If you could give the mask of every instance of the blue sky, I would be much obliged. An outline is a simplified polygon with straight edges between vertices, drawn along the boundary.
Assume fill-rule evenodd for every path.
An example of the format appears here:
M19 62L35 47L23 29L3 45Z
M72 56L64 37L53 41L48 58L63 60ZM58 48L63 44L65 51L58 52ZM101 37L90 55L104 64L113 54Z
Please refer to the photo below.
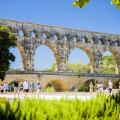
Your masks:
M0 18L13 20L30 22L43 24L59 26L71 28L75 28L85 30L103 32L118 34L120 34L120 22L119 24L120 18L120 11L116 10L116 8L110 4L111 0L92 0L90 4L84 9L73 8L72 5L73 0L1 0L0 13ZM35 54L39 54L38 59L40 61L36 61L37 66L36 69L41 69L48 66L51 66L52 62L54 62L54 56L50 49L42 46L41 47L40 46ZM71 59L74 58L73 62L82 61L86 63L90 60L82 56L86 55L81 52L78 53L79 50L76 50L72 56L71 54ZM18 59L16 63L12 64L12 67L16 68L20 67L20 55L18 58L18 51L16 50L12 50L13 52L17 57L16 59ZM44 56L44 60L43 57L43 55ZM84 60L81 59L84 58ZM47 60L49 61L44 61Z

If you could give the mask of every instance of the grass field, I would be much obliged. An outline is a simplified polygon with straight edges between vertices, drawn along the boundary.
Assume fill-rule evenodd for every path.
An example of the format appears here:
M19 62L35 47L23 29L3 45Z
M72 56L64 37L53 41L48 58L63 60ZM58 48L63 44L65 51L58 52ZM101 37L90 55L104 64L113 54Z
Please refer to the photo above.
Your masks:
M119 92L116 96L108 97L101 95L98 96L94 99L84 101L76 100L46 100L30 99L10 101L9 102L4 99L0 99L0 120L120 120L120 94Z

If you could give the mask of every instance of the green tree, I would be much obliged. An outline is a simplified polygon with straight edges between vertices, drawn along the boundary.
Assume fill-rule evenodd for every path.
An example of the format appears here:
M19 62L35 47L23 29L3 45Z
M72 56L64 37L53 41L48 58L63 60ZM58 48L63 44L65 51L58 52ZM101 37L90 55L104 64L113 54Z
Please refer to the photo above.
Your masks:
M0 79L3 80L4 80L5 75L6 71L10 70L9 69L10 63L14 61L15 61L15 56L10 52L10 48L13 47L17 46L16 45L16 41L17 39L13 33L11 33L11 31L5 26L0 26Z
M90 0L76 0L73 2L73 6L76 7L82 8L86 7L86 5L90 3ZM111 1L112 5L113 5L118 9L120 9L120 0L113 0Z
M116 73L116 61L112 55L110 56L104 56L102 62L102 73L107 74L112 74Z
M50 68L43 69L43 71L51 72L55 72L57 67L56 63L54 62Z
M78 63L72 64L68 64L69 69L67 70L70 71L75 72L86 73L90 73L90 65L89 64L85 64L85 65L80 62Z

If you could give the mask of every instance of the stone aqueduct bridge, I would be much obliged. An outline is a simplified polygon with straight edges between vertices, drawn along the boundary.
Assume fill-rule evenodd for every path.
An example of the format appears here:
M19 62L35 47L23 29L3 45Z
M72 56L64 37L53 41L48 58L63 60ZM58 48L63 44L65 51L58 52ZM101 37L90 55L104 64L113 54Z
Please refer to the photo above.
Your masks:
M93 79L97 81L102 81L107 85L109 79L114 80L115 85L119 80L120 82L120 36L118 35L103 33L94 32L71 29L52 26L28 23L15 21L7 20L0 19L0 25L3 25L8 26L18 39L17 42L17 46L19 50L22 57L23 62L24 72L20 72L16 73L12 72L8 72L6 77L5 80L9 80L9 81L13 80L17 78L21 80L29 80L40 81L44 89L48 83L51 83L54 87L54 88L58 90L59 89L69 90L70 88L75 87L79 89L81 85L89 80ZM57 70L58 72L54 73L46 73L34 72L34 56L36 49L41 45L45 45L49 47L53 52L55 57L57 66ZM68 61L71 51L76 48L79 48L86 52L89 57L90 61L91 69L91 74L68 73L64 72L68 69ZM101 71L101 66L100 62L101 58L101 53L105 52L106 51L110 51L113 55L116 61L119 75L110 75L94 74L96 73L100 73ZM23 36L19 33L22 31L23 32ZM63 73L59 72L62 71L63 71Z
M101 72L100 58L101 60L100 54L105 51L110 51L113 55L116 61L118 70L118 73L120 73L120 36L118 35L103 33L94 32L78 30L74 29L63 28L59 27L51 26L36 24L7 20L0 19L0 25L4 25L9 27L13 33L17 36L18 40L17 41L17 46L19 50L22 57L24 70L27 71L34 71L34 55L37 48L41 45L45 45L49 47L53 52L56 60L57 67L57 71L66 71L68 68L67 63L68 65L68 59L70 54L73 49L78 48L79 48L86 52L89 57L90 61L91 69L91 73L97 73ZM23 33L23 36L19 35L20 31L24 32Z
M74 87L78 90L79 90L81 86L85 83L86 83L90 84L88 83L92 80L95 80L97 84L98 81L101 81L107 88L108 84L108 80L111 79L113 82L114 88L118 88L119 84L117 83L120 82L120 75L113 74L113 75L96 74L93 73L89 74L84 74L68 72L56 72L52 73L48 72L36 72L24 71L20 71L16 72L8 72L6 76L5 80L9 81L13 81L16 78L22 82L26 80L32 81L33 79L35 83L36 82L40 81L39 82L43 85L42 86L44 90L48 84L50 84L54 87L56 91L62 91L60 90L67 91L68 91Z

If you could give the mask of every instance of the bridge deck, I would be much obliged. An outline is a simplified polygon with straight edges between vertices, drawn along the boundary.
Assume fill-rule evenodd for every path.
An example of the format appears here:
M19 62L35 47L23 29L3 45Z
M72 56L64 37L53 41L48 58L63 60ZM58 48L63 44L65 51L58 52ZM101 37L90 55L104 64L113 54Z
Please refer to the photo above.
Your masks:
M7 74L33 74L46 75L59 75L72 76L83 76L87 77L85 76L90 77L109 77L120 78L120 74L102 74L88 73L84 73L70 72L52 72L38 71L8 71Z

